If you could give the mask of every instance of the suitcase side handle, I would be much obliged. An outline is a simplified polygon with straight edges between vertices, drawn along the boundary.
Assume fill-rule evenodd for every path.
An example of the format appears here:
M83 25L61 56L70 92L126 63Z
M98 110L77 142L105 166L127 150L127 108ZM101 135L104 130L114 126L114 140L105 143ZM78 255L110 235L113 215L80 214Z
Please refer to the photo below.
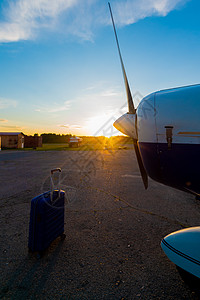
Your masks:
M54 168L56 169L52 169L51 172L51 177L50 175L51 183L51 202L53 202L53 192L55 188L53 179L53 175L55 172L59 172L58 187L59 193L58 197L60 198L60 182L61 168Z

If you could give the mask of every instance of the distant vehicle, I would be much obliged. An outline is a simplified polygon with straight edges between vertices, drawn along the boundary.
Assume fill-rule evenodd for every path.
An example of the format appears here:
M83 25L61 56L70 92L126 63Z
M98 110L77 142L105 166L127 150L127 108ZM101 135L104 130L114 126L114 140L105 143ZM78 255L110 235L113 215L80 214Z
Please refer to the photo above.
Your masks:
M191 193L197 197L200 197L200 84L155 92L143 98L136 110L134 106L121 54L111 8L109 3L110 12L119 54L126 89L128 105L128 112L115 121L114 127L123 133L133 138L134 147L140 171L145 188L147 189L148 185L148 176L157 181L169 186ZM170 260L176 264L181 275L188 282L196 282L200 283L200 227L194 227L175 232L164 238L161 243L162 248Z
M79 147L81 145L82 139L83 138L77 137L71 137L69 140L69 147Z

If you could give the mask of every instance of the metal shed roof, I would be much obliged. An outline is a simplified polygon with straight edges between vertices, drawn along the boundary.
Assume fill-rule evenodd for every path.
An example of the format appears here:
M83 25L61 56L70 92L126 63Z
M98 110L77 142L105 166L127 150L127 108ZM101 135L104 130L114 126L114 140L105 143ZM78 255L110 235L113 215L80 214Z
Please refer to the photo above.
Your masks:
M17 135L18 136L20 134L25 135L21 132L0 132L0 136L16 136Z

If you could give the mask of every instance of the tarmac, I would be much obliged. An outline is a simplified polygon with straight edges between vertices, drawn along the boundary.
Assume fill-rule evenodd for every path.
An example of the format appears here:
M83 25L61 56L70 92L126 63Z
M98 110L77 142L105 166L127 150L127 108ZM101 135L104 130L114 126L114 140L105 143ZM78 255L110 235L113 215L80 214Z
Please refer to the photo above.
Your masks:
M160 243L163 237L174 231L187 227L200 225L200 202L191 195L163 185L149 179L149 188L145 190L139 173L134 150L78 151L0 151L0 226L0 281L0 299L122 299L198 299L196 294L187 287L179 275L174 264L169 261L160 247ZM56 239L47 250L42 258L38 259L36 253L28 253L28 244L30 209L31 199L36 196L50 189L50 170L56 167L62 167L61 187L66 193L65 218L65 240Z

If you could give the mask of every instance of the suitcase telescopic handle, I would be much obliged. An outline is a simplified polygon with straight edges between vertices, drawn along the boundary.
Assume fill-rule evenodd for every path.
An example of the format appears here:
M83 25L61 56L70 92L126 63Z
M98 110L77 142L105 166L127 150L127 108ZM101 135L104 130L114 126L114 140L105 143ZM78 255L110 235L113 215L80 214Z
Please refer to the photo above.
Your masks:
M51 170L51 175L53 175L53 173L58 172L56 171L61 172L61 168L56 168Z
M52 185L51 192L51 203L53 200L53 194L54 188L53 175L55 172L59 172L58 188L59 192L59 198L60 196L60 180L61 168L54 168L56 169L52 169L51 172L51 177L50 175L51 181L51 187Z

